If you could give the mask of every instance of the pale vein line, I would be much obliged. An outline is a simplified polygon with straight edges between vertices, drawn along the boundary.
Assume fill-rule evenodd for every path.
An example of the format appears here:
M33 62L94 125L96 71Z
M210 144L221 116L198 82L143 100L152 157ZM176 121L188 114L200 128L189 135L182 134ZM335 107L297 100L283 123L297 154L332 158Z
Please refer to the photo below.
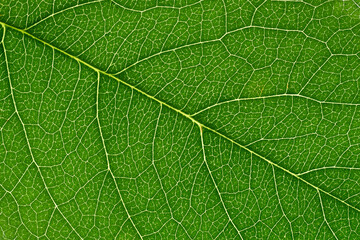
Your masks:
M356 6L360 8L360 5L358 3L357 4L355 0L352 0L352 1Z
M317 69L307 81L303 86L298 93L301 94L308 85L316 75L318 72L322 71L322 69L330 60L332 56L332 54L330 51L330 56L328 57L327 58Z
M338 170L336 169L343 170L360 170L360 168L354 167L349 167L333 166L330 166L326 167L322 167L309 170L304 172L298 173L296 174L299 176L307 174L313 172L324 170L331 169L333 169Z
M110 170L110 163L108 157L107 151L105 147L105 143L101 128L99 114L99 97L100 79L100 74L101 73L97 72L97 84L96 101L96 117L100 135L103 147L105 151L106 156L107 166L108 170Z
M24 30L18 28L2 22L0 22L4 27L6 26L24 34L25 35L46 45L69 57L100 73L113 79L149 98L153 100L162 104L172 110L182 115L198 125L201 125L202 127L231 142L243 149L253 154L268 163L280 169L299 180L310 186L315 189L320 191L329 196L358 212L360 212L360 209L353 206L341 199L310 183L296 174L273 162L261 155L244 146L232 139L214 129L203 124L196 120L190 115L162 101L147 93L125 81L111 74L99 69L84 61L70 54L65 51L60 49L29 33Z
M59 209L57 204L53 198L47 186L39 166L35 160L34 156L33 155L29 141L29 139L23 122L17 109L17 107L14 94L10 76L10 73L6 51L6 47L5 46L4 41L2 41L4 52L6 67L8 74L8 78L12 99L14 106L15 111L22 126L26 141L32 161L36 167L40 175L42 181L44 185L46 191L49 196L55 207L59 212L67 223L68 223L71 228L80 239L83 239L75 229L65 217L60 209ZM6 28L4 24L2 24L4 29L4 37L5 35Z
M254 100L267 99L281 97L294 97L303 98L321 104L339 105L354 106L360 106L360 103L346 103L334 102L318 100L314 98L299 94L291 94L286 93L282 94L279 94L262 96L254 97L247 97L235 99L233 99L214 104L204 108L190 115L193 116L197 115L205 111L215 107L234 102L246 101L250 100Z
M2 23L3 32L2 39L0 43L4 43L5 35L5 27Z
M229 224L231 222L229 221L228 221L225 226L224 229L223 229L219 232L217 236L215 236L214 240L216 240L220 237L218 236L222 236L220 235L222 234L226 231L225 230Z
M55 206L50 217L45 231L43 235L43 236L47 236L49 227L50 227L52 219L53 219L53 216L57 209L56 210Z
M182 10L181 9L193 6L194 5L196 5L205 0L202 0L183 6L179 7L172 6L160 5L155 5L157 6L147 8L143 10L140 10L132 8L127 7L120 4L114 0L112 0L110 1L122 8L126 10L139 13L143 13L149 11L160 8L161 9Z
M192 43L174 48L162 51L141 59L133 63L119 71L115 73L107 73L113 75L117 75L122 73L140 63L148 60L152 58L166 53L173 52L177 51L178 50L193 46L196 46L209 43L219 42L222 40L218 39L212 39L214 40L199 41L201 42ZM23 31L20 29L16 29L21 31Z
M20 184L23 178L24 177L31 166L32 165L32 161L26 168L23 173L18 180L14 186L9 192L11 193L15 190L18 185L19 184Z
M321 192L320 194L319 189L317 192L319 196L319 199L320 203L323 216L325 222L328 227L332 233L334 237L338 240L338 239L335 233L330 226L328 222L325 214L325 210L323 206L321 195Z
M100 135L101 140L105 153L107 163L108 171L112 177L114 182L121 201L128 218L132 224L140 238L143 239L143 238L133 221L128 211L117 184L116 179L110 167L110 163L108 155L108 152L105 143L101 128L99 114L98 116L99 110L99 97L100 77L100 73L101 72L97 71L97 84L96 103L96 117Z
M222 196L220 192L213 176L210 168L207 162L206 156L205 147L203 139L203 132L202 125L199 124L201 140L202 149L204 161L206 167L209 173L211 179L213 183L220 200L221 203L228 218L231 223L237 232L240 238L243 239L243 238L239 230L233 221L231 217L228 212L224 202L222 198Z

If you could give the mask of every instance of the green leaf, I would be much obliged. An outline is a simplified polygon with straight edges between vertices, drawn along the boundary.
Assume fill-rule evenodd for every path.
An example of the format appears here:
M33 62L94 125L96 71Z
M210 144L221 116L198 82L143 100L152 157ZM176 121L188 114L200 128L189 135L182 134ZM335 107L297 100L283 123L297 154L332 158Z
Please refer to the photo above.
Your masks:
M0 239L360 239L360 4L357 0L341 1L306 0L302 1L198 0L79 0L75 1L57 0L2 0L0 7Z

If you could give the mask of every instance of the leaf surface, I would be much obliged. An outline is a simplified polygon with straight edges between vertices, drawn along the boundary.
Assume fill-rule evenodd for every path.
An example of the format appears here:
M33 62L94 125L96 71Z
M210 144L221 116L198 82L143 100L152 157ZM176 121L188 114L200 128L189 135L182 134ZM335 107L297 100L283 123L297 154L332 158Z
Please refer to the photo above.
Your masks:
M0 136L0 234L3 239L292 239L358 239L360 234L360 137L360 4L356 1L303 1L189 0L129 1L125 0L33 1L4 0L0 4Z

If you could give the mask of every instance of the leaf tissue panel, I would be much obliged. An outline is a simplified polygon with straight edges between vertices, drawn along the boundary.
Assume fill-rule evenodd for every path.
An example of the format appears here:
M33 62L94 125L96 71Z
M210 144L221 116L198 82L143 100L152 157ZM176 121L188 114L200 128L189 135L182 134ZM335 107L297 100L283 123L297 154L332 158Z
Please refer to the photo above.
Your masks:
M360 2L355 0L49 0L0 0L0 239L305 239L360 239Z

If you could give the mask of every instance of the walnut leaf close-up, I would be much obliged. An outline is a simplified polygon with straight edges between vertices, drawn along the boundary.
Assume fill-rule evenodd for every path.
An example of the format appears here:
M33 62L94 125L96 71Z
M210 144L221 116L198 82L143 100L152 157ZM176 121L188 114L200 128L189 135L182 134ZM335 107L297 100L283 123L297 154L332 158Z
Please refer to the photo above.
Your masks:
M0 239L305 239L360 239L360 2L355 0L65 0L0 0Z

